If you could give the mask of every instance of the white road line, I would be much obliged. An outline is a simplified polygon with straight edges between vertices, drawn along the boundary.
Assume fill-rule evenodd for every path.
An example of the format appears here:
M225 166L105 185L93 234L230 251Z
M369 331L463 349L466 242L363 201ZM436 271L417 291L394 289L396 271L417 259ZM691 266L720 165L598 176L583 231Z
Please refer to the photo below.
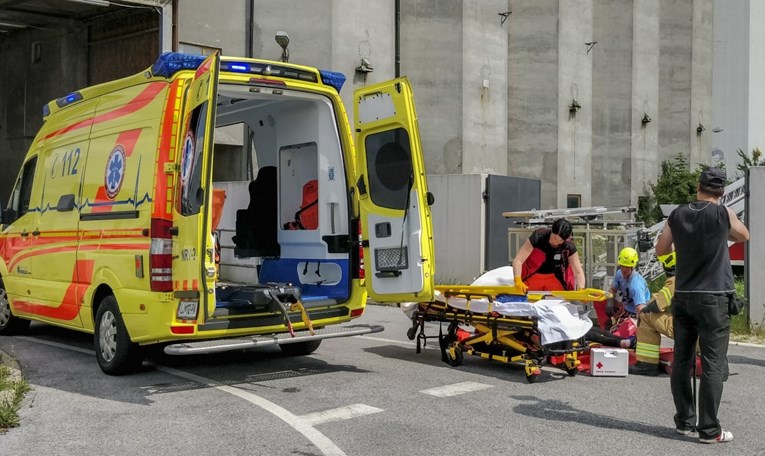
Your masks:
M364 335L355 336L364 339L372 340L382 342L391 343L395 344L415 348L417 343L390 339L376 337ZM431 345L423 346L422 345L422 349L439 349ZM431 341L431 344L438 344L438 341Z
M320 424L345 420L381 412L385 410L363 404L354 404L349 406L326 410L307 414L300 417L308 423L314 426Z
M155 365L156 370L172 375L190 380L208 386L243 399L259 407L280 419L304 436L326 456L348 456L322 433L314 428L310 422L292 413L280 406L266 399L245 390L221 384L211 379L175 369ZM94 351L59 343L21 336L17 338L29 341L82 353L93 355Z
M75 347L60 343L45 340L37 339L32 337L24 336L16 336L16 338L45 345L51 346L77 352L89 355L95 355L95 351L78 347Z
M484 384L475 382L468 381L424 390L419 392L422 393L438 397L449 397L489 388L493 388L493 385Z

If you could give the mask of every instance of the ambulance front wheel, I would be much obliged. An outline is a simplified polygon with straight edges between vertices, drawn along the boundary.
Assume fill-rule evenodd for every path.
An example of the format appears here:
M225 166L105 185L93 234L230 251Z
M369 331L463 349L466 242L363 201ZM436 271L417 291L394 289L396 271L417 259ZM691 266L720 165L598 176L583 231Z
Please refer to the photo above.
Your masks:
M111 375L121 375L135 371L142 364L142 354L139 346L131 341L120 313L116 298L110 295L102 300L96 315L94 341L95 348L98 364L105 373Z
M10 302L5 289L2 280L0 280L0 335L11 335L24 333L28 328L30 324L30 320L21 319L13 315L10 308Z

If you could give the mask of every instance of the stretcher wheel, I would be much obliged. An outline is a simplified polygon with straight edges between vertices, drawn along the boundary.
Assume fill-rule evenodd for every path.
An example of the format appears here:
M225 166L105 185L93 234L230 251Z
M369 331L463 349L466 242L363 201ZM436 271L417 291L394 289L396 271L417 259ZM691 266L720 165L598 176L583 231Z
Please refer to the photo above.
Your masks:
M414 340L416 336L416 327L413 327L408 329L406 334L409 340Z
M578 371L579 371L577 367L572 367L574 368L566 368L566 373L567 371L568 376L573 377L577 375Z
M447 350L447 360L450 365L454 367L460 366L464 360L464 356L462 351L459 347L455 347L453 351L454 354L452 356L452 350L450 349Z
M539 377L540 375L540 373L534 373L530 374L526 374L526 378L529 383L535 383Z

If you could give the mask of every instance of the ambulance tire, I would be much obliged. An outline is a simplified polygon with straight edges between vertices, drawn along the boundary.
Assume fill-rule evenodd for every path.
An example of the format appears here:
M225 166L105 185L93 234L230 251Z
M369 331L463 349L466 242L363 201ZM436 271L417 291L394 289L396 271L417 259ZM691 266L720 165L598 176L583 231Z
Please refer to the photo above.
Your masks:
M0 335L10 335L23 334L28 328L30 324L30 320L22 319L14 316L11 311L10 302L7 296L2 280L0 280Z
M95 324L94 345L98 363L105 374L112 375L121 375L133 372L142 364L143 358L139 345L131 341L121 316L116 298L110 294L102 300L97 312Z
M319 340L310 340L305 342L301 342L288 344L283 344L279 345L280 350L281 348L282 353L288 356L304 356L309 355L319 348L322 340L318 339Z

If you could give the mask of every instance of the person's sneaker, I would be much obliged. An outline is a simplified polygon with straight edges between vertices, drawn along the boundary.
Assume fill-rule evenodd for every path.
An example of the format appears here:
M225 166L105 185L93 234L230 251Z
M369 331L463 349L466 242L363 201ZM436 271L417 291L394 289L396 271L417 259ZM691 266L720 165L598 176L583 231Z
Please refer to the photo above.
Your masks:
M635 364L629 366L628 371L630 375L659 376L659 365L640 361Z
M725 443L729 442L733 440L733 435L730 431L721 430L721 433L715 438L709 439L699 438L699 441L706 444Z
M676 428L676 433L680 435L683 435L688 436L696 434L697 432L695 428L685 429Z

